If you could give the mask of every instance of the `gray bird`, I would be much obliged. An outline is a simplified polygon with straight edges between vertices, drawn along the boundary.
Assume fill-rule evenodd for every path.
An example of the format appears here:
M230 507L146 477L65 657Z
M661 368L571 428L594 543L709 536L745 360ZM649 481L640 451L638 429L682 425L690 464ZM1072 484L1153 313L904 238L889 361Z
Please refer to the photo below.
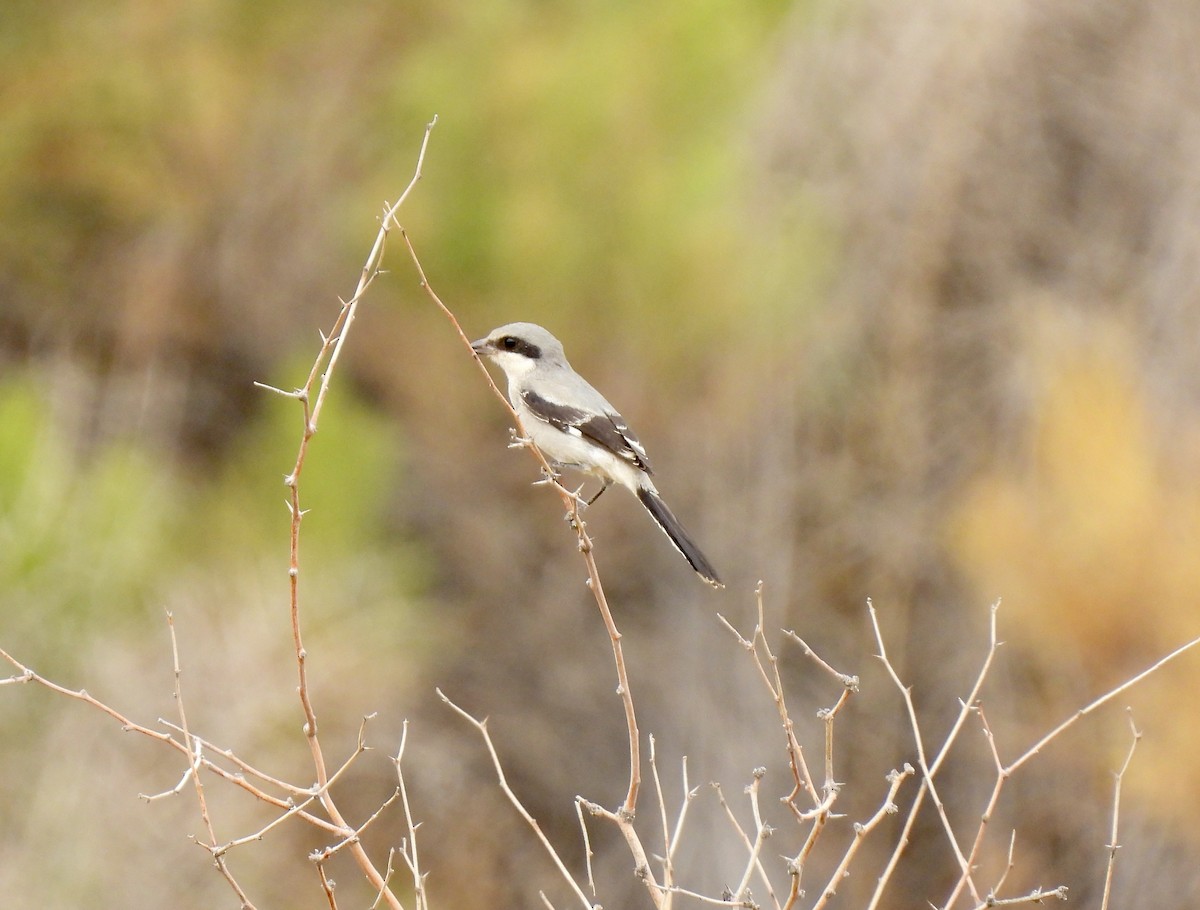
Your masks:
M488 336L472 343L473 351L494 361L508 377L508 398L521 419L529 438L555 466L569 467L601 479L603 486L587 504L591 504L614 482L630 490L700 577L715 589L724 587L714 569L660 496L651 478L653 473L645 449L618 411L568 364L561 342L545 329L532 323L512 323L493 330Z

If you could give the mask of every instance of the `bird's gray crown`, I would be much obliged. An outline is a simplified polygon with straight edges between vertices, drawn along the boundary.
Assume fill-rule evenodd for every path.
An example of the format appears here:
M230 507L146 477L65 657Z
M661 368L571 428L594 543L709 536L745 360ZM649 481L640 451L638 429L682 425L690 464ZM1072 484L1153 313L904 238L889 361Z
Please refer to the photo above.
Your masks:
M551 363L566 363L565 355L561 342L547 330L533 323L518 322L508 324L495 329L485 338L474 343L473 347L480 352L487 350L498 352L508 352L534 360L542 359Z

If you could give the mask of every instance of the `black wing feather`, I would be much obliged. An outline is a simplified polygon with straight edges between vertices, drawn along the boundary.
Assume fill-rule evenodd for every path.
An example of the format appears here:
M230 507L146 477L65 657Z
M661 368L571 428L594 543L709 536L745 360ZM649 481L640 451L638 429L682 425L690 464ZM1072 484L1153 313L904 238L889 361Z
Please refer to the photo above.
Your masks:
M644 448L636 436L628 427L618 413L608 413L599 415L577 408L548 400L531 391L527 390L522 393L523 402L535 416L564 432L575 434L590 440L620 458L636 466L648 474L653 474Z

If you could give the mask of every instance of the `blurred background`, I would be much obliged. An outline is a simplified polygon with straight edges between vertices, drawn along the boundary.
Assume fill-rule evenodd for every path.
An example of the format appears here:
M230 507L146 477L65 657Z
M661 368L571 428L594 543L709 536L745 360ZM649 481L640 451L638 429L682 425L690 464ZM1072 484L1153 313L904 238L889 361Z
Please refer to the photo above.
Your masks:
M369 250L382 206L409 181L425 122L438 113L423 180L401 214L433 285L474 337L512 319L539 321L561 338L574 365L622 409L652 453L662 491L729 583L715 594L697 580L629 496L612 492L587 513L607 591L622 633L643 735L653 733L671 812L680 800L679 756L687 754L692 785L719 779L735 801L756 765L768 767L763 800L779 829L769 854L796 853L803 836L775 804L790 788L778 718L749 661L715 616L752 630L755 582L764 580L768 629L793 628L839 670L863 675L863 689L836 722L836 770L848 819L865 819L882 801L887 771L915 758L899 698L879 668L864 603L873 597L897 669L912 686L929 742L940 743L987 650L988 605L1000 598L1001 654L981 695L1003 759L1012 760L1058 721L1200 631L1200 175L1200 7L1185 1L970 0L556 4L492 0L474 4L8 0L0 41L0 646L60 683L86 689L144 723L174 715L166 609L176 616L192 728L281 778L310 781L287 614L285 475L300 439L300 409L251 385L299 386ZM628 757L610 650L556 496L532 488L534 461L507 448L506 419L394 240L346 348L303 478L303 608L313 697L330 761L351 752L362 716L373 711L372 745L338 795L351 818L364 819L395 787L389 753L409 718L408 777L434 907L569 905L550 863L499 794L479 738L435 699L435 684L476 715L487 715L514 788L579 869L576 793L613 807L623 798ZM235 897L186 835L202 832L191 792L146 805L136 795L174 787L183 769L177 756L46 690L0 688L0 891L29 906L234 906ZM1099 902L1115 771L1128 747L1127 704L1145 735L1126 782L1116 888L1123 906L1192 907L1200 895L1195 816L1200 800L1200 655L1189 655L1071 730L1009 783L977 878L994 883L1017 830L1008 894L1067 883L1073 900ZM231 854L231 868L259 907L327 905L304 853L326 842L296 825ZM745 855L705 787L693 807L680 860L684 885L714 895L740 878ZM936 816L923 814L884 905L913 908L943 899L958 873ZM965 849L993 784L992 759L973 719L940 785ZM820 756L818 709L836 701L837 687L791 646L777 645L803 744ZM591 835L605 906L649 906L615 831ZM838 905L863 905L899 828L891 818L855 862ZM208 791L219 838L250 833L271 816L215 782ZM805 879L814 896L852 835L832 823ZM374 897L347 859L335 871L344 905L367 906ZM379 862L404 833L395 811L367 839ZM652 792L644 791L641 816L652 839Z

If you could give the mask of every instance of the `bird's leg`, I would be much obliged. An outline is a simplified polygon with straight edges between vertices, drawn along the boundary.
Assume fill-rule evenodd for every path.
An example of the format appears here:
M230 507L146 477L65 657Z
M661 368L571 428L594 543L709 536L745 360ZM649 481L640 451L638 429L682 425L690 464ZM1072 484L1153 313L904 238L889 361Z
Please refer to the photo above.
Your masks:
M520 436L515 428L509 428L510 438L510 442L507 448L526 448L532 445L532 440L528 437Z
M606 479L600 489L589 499L583 503L586 506L590 506L596 502L600 497L611 485L612 481ZM582 485L579 489L582 490Z

